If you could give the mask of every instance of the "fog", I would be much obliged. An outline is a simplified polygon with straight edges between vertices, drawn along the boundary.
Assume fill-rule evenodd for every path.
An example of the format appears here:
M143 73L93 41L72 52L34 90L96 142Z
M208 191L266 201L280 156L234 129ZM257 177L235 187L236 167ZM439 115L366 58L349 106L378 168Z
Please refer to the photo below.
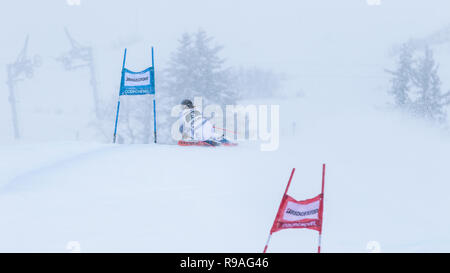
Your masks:
M364 0L336 1L210 1L120 1L80 0L80 5L68 5L66 1L4 1L1 13L2 52L0 58L2 63L11 62L22 47L26 34L30 34L30 51L41 55L47 59L59 54L69 46L62 28L67 27L79 43L93 46L99 52L98 60L101 66L114 66L116 74L99 71L99 76L104 85L117 78L121 64L121 52L123 48L138 44L137 48L129 52L129 66L145 66L146 49L153 45L156 49L156 66L164 67L179 38L183 32L203 29L225 47L223 55L232 65L252 65L268 67L284 72L291 76L291 88L323 88L323 80L329 83L325 88L335 88L340 78L369 82L372 87L383 75L382 67L386 65L386 54L390 47L411 38L423 37L449 24L446 11L450 4L446 1L397 0L393 1L382 1L380 6L371 6ZM48 68L51 58L43 70ZM101 57L102 52L109 55Z
M375 1L358 0L226 1L195 0L187 1L157 1L57 0L32 1L3 1L0 16L1 47L0 56L0 174L0 193L2 197L3 233L1 251L64 251L66 241L79 240L87 251L141 251L256 252L262 249L291 166L298 168L300 186L294 186L293 197L308 198L318 193L321 163L330 164L329 197L325 212L329 220L324 239L324 251L363 252L369 240L381 240L385 251L449 251L448 220L438 221L450 204L444 197L450 175L445 171L449 148L448 120L437 125L398 110L389 94L392 76L385 70L397 67L399 46L412 39L425 41L433 51L444 93L450 89L450 35L444 36L439 43L430 39L431 35L444 32L450 25L450 2L445 0L381 0L380 5ZM190 148L127 141L122 145L112 145L115 113L119 90L124 49L128 49L126 68L139 71L151 66L151 46L155 52L156 92L158 126L170 129L172 121L162 118L170 110L172 93L165 93L166 71L184 33L196 33L201 29L213 38L213 44L224 46L220 53L227 67L264 69L280 76L280 87L270 95L250 98L242 87L238 104L280 105L280 148L272 154L261 152L255 143L244 141L230 150L221 147L213 151L198 147ZM43 64L34 68L33 76L17 82L15 90L20 138L15 140L7 80L7 65L15 62L28 36L27 56L33 60L38 54ZM102 119L95 117L90 71L86 68L67 71L57 59L72 48L65 29L78 44L92 48ZM293 229L274 240L273 251L309 252L316 237ZM172 195L186 203L187 213L181 218L187 226L183 233L177 234L176 219L161 213L160 207L178 208L164 198ZM207 218L199 217L200 199L204 196L213 203L210 212L221 211L222 219L209 213ZM150 98L123 98L120 115L135 111L136 103ZM436 191L441 195L439 209L430 213L416 199L433 204ZM161 218L166 226L156 227L151 218L140 218L149 211ZM122 208L119 216L128 220L118 224L112 208ZM191 219L204 220L205 229L198 229ZM119 119L119 135L124 131L126 118ZM427 214L422 223L417 223L416 212ZM298 240L308 240L304 245L292 244L291 235ZM241 208L257 212L249 218ZM235 214L242 226L232 226ZM138 225L138 235L124 235L123 230L131 234ZM207 166L207 172L198 171L198 166ZM339 212L345 210L349 213L341 218ZM397 218L399 211L408 212ZM30 223L38 223L36 231ZM83 212L92 209L87 217ZM185 158L193 159L186 165ZM156 233L146 233L153 228Z

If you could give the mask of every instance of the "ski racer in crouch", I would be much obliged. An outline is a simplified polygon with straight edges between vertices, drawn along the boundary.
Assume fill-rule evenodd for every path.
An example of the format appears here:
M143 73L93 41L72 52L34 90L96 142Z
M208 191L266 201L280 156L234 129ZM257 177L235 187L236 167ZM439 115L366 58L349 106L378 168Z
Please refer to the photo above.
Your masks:
M179 130L182 135L182 140L179 141L178 144L184 146L189 146L193 145L198 146L218 146L223 145L228 146L232 146L236 145L225 139L223 134L218 134L215 129L216 129L211 120L211 118L204 118L202 114L198 111L190 100L186 99L181 102L183 109L180 117L181 123Z

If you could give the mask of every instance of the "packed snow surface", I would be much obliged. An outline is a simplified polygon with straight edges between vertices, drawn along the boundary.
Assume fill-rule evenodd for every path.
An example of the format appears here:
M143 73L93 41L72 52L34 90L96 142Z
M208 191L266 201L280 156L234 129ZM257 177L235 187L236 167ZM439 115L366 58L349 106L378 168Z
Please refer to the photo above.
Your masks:
M356 104L343 110L326 103L320 103L321 96L312 96L305 98L282 99L270 102L279 104L282 129L279 150L263 153L258 142L243 142L237 147L181 147L174 145L119 145L83 142L41 141L16 142L0 146L0 251L23 251L66 252L72 241L77 241L82 252L136 252L260 252L263 248L292 168L296 171L289 194L298 200L313 197L320 192L322 163L327 163L323 241L323 252L365 252L371 250L375 240L376 248L384 252L450 251L450 219L446 216L450 201L447 197L449 188L448 157L450 150L449 136L445 132L388 110L369 107L364 111ZM268 252L316 252L318 233L310 230L283 230L273 235Z

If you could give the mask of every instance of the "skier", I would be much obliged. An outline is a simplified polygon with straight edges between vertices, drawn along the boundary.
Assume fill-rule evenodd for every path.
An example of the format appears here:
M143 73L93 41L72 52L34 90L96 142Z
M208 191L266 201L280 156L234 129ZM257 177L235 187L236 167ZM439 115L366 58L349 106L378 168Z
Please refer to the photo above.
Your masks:
M182 136L182 141L178 143L181 145L190 145L213 146L219 146L223 144L228 145L233 145L229 141L225 139L223 134L217 134L213 125L210 118L204 118L201 112L195 109L195 107L190 99L186 99L181 102L183 109L180 117L181 121L181 125L179 129Z

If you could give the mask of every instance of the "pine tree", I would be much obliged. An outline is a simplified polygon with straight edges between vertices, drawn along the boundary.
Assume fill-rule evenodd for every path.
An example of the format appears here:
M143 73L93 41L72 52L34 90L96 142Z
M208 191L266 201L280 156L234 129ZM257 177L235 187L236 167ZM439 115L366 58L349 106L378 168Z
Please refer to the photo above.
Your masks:
M394 76L391 80L392 85L389 92L394 98L395 104L398 108L406 110L417 116L425 118L432 121L442 122L446 120L446 114L445 107L450 104L450 92L442 93L441 88L441 81L438 74L438 70L439 66L435 63L432 50L426 46L423 58L414 58L412 47L408 42L402 46L396 71L386 71Z
M412 50L411 46L407 43L402 45L398 62L398 66L396 71L390 71L388 70L386 71L394 76L391 80L392 88L391 86L390 94L394 97L395 105L400 108L406 108L410 103L410 99L408 95L409 90L411 86L411 79L413 72L413 59Z
M234 102L236 98L235 94L230 87L230 74L228 69L224 67L224 60L218 56L223 47L211 45L213 40L211 37L207 36L206 32L201 30L194 34L185 33L179 41L179 46L171 58L169 68L167 69L168 91L170 92L175 103L187 98L191 99L196 96L200 96L204 98L204 103L227 104Z
M416 88L413 92L417 94L417 99L413 102L411 106L414 113L429 120L443 122L446 118L445 106L449 105L450 92L443 94L441 90L441 81L438 75L438 70L439 66L434 61L433 53L429 47L425 49L424 57L418 60L416 69L413 71L412 80Z
M170 60L169 67L167 70L167 79L168 91L172 93L177 97L177 99L186 97L194 92L193 85L193 81L191 64L193 61L194 57L192 54L193 48L191 35L187 33L184 33L179 41L179 46L176 52L173 53Z

